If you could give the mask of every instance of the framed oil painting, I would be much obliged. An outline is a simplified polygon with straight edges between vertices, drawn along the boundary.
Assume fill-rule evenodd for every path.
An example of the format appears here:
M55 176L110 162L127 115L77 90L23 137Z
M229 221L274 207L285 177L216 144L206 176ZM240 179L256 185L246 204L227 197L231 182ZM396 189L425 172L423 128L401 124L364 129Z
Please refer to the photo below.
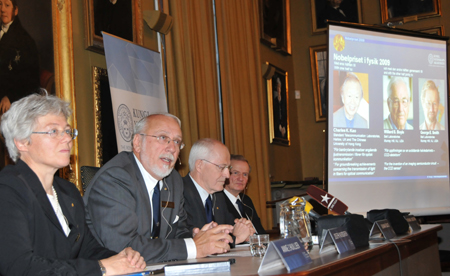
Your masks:
M441 16L441 0L407 0L409 1L401 0L380 0L381 10L382 23L402 21L404 23L432 17Z
M311 0L312 30L313 34L325 33L327 26L327 20L339 21L355 23L362 23L361 0L332 0L334 1L326 0Z
M269 65L274 67L275 71L272 77L266 81L268 104L269 125L270 139L270 143L286 146L290 146L289 114L288 87L288 73L272 65Z
M313 87L315 110L315 116L316 122L326 121L327 115L328 82L327 75L327 45L321 45L317 46L310 47L310 55L312 78Z
M260 0L260 15L261 37L261 41L275 50L287 55L291 53L290 17L290 0Z
M108 77L107 70L99 67L93 67L94 112L95 118L95 136L96 166L101 167L118 153L112 105L109 82Z
M141 4L141 0L84 0L85 37L85 43L86 49L103 54L104 54L103 41L101 32L103 31L122 38L136 43L142 46L143 40L143 24Z
M17 9L17 14L13 13L1 19L12 21L7 32L3 34L0 40L0 80L9 80L2 82L0 93L2 99L6 97L9 104L25 96L38 91L42 88L46 89L48 93L56 95L71 103L73 114L69 121L73 128L77 128L76 115L76 108L74 94L74 83L72 21L71 13L72 7L71 0L62 1L54 0L20 0L13 9ZM77 185L78 189L82 189L79 179L78 162L78 144L76 138L73 143L70 165L60 170L60 175ZM2 141L0 153L0 168L11 162ZM3 110L9 109L9 105L5 105Z

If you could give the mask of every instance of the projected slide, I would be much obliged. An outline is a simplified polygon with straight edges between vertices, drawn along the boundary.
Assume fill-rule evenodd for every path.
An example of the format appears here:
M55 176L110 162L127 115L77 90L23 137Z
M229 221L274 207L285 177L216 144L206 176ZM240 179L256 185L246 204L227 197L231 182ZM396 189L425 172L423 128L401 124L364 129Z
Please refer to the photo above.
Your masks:
M446 40L425 38L330 25L329 34L328 74L329 90L328 145L328 175L329 191L341 199L353 200L354 195L365 198L367 203L359 209L388 208L409 209L448 206L449 197L448 113L447 90L447 53ZM409 195L411 202L399 203L398 197ZM377 196L389 199L377 199L371 198ZM421 201L434 201L423 205ZM346 202L351 210L352 205Z

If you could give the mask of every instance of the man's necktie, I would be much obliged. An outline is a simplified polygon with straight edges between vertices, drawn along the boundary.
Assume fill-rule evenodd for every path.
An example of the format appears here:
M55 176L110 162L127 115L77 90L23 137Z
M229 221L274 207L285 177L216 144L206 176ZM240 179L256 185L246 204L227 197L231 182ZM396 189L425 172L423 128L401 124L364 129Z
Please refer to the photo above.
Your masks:
M159 181L154 188L153 193L152 200L153 220L152 238L156 238L159 236L160 228L160 196Z
M213 221L212 207L212 203L211 198L212 197L208 196L205 202L205 209L206 213L207 223L211 223L209 222Z
M236 205L237 204L242 217L245 218L246 218L246 214L245 213L243 204L241 200L239 199L237 199L236 201Z

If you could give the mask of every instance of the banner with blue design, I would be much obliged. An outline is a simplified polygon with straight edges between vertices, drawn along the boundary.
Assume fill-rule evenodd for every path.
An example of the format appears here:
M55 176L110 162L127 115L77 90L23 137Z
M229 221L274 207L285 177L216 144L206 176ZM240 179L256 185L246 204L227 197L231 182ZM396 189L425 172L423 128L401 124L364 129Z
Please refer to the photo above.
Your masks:
M162 66L160 53L150 50L109 34L103 33L104 48L111 93L116 134L117 140L118 152L125 151L131 151L131 141L133 132L134 124L142 118L152 113L167 112L167 103L163 78Z

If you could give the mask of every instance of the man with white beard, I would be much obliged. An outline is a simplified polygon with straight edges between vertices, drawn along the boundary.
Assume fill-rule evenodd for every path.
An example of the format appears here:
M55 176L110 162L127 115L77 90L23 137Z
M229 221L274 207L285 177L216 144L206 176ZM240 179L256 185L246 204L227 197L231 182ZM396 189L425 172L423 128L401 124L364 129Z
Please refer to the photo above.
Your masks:
M180 151L184 146L182 140L181 123L177 117L167 114L154 114L142 119L135 125L132 143L133 152L121 152L103 166L89 184L84 197L84 201L86 212L86 221L93 235L103 246L112 250L119 251L126 247L131 246L143 256L147 263L205 257L211 254L223 253L229 250L229 243L233 241L229 233L233 230L233 226L210 223L203 226L201 230L195 228L192 233L188 230L186 214L184 209L183 182L181 177L177 171L173 170Z

